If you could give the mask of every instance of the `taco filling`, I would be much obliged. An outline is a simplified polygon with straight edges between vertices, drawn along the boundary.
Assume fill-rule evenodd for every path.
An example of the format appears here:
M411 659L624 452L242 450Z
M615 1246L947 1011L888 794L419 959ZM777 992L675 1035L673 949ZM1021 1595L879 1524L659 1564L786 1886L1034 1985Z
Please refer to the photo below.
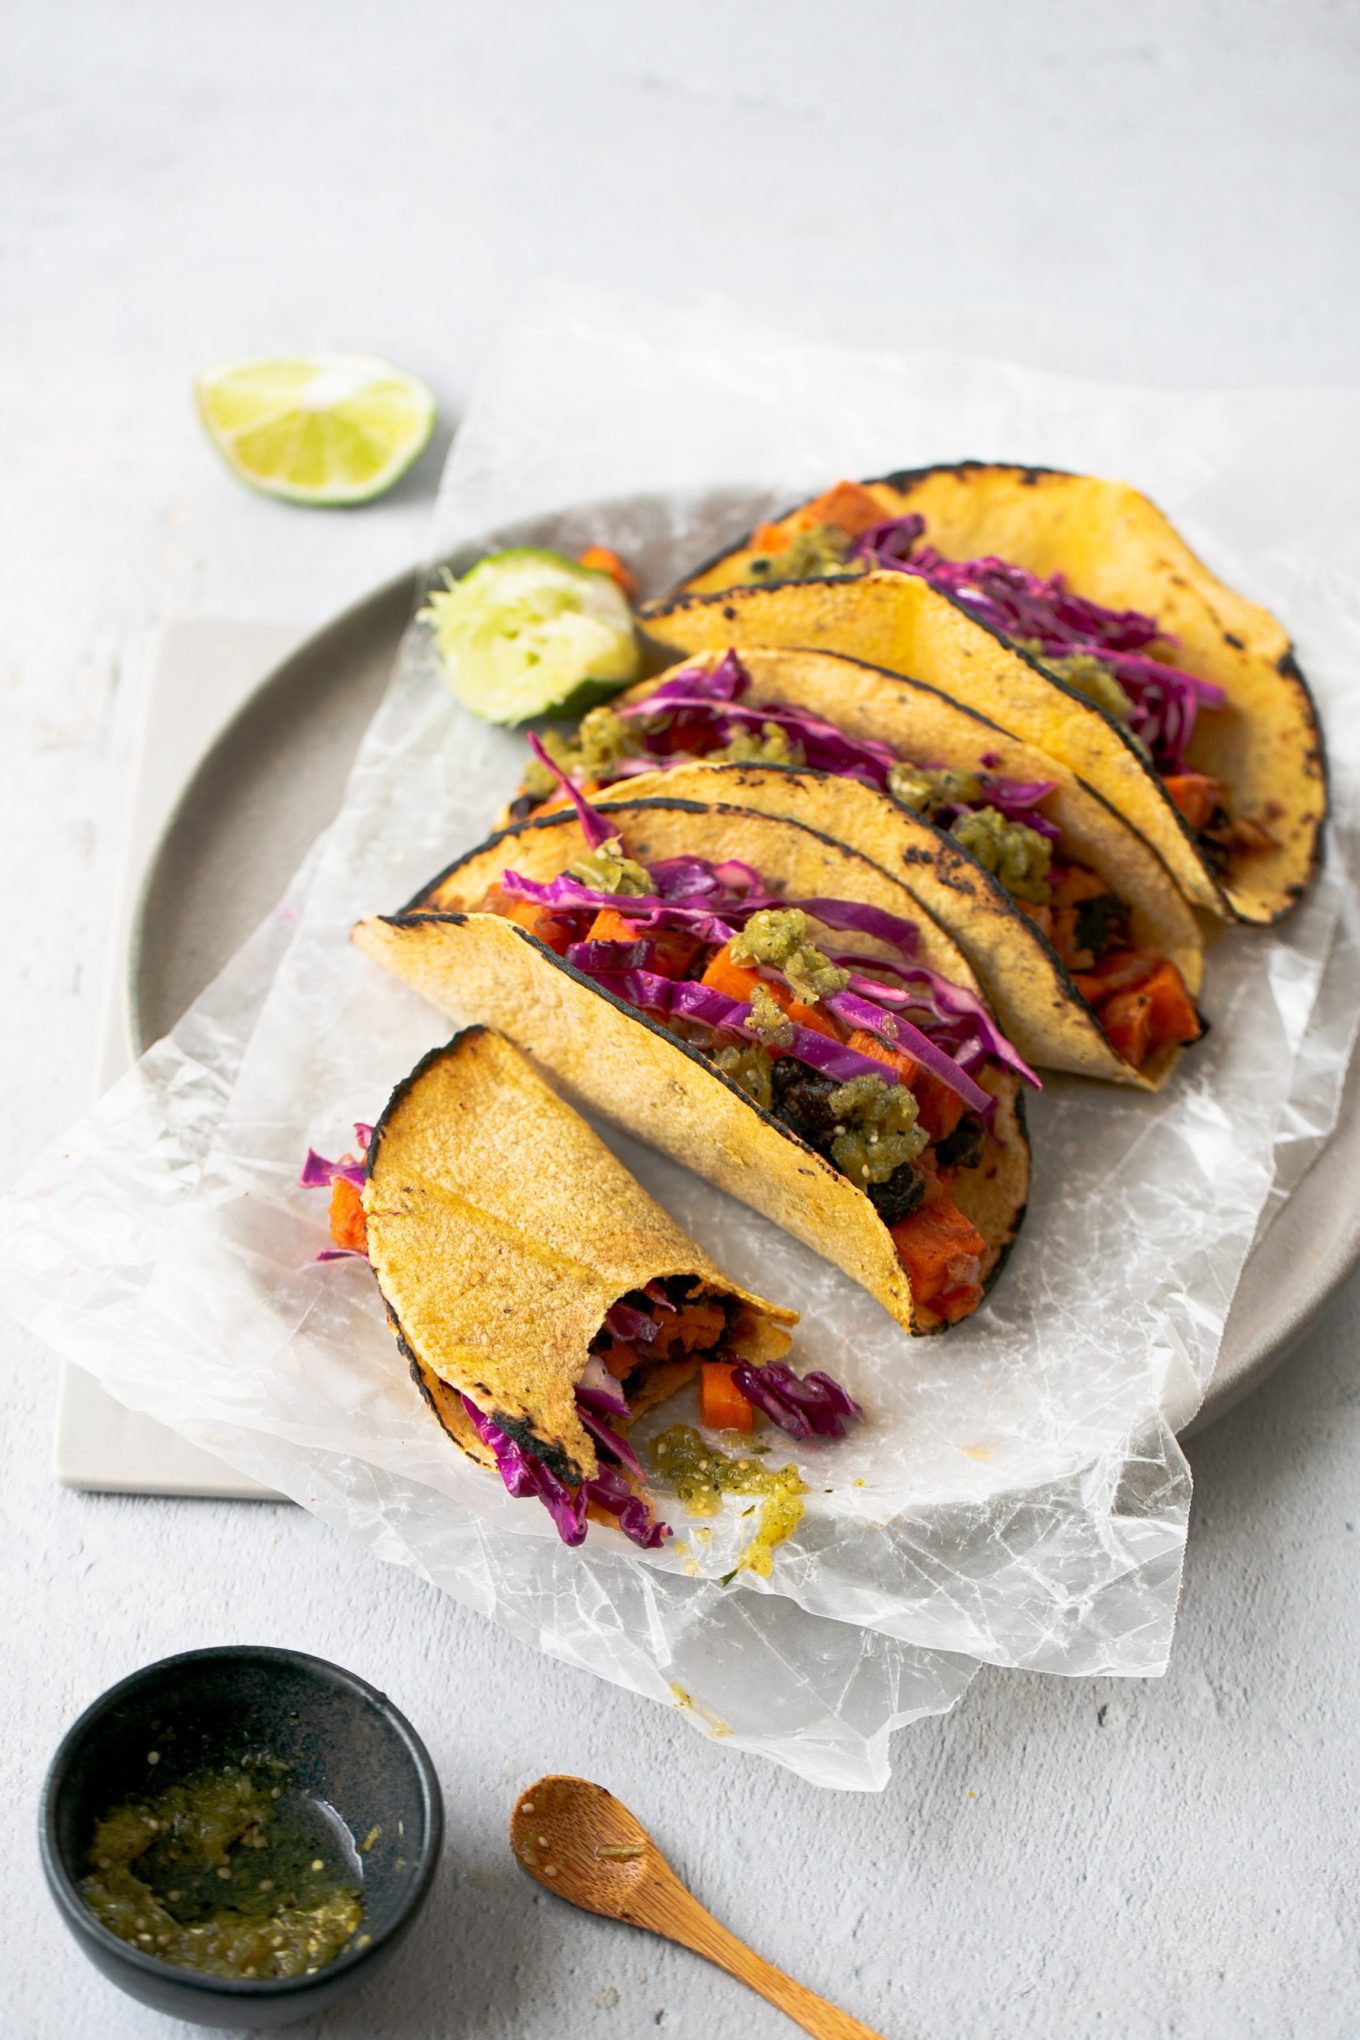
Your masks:
M560 804L562 776L585 795L634 776L692 761L804 765L869 785L948 833L976 858L1043 933L1087 1000L1112 1047L1137 1070L1167 1047L1199 1040L1204 1028L1177 964L1153 949L1134 944L1128 906L1090 869L1061 855L1061 831L1042 811L1053 780L1019 781L995 773L992 754L981 752L973 773L903 758L884 743L846 733L807 709L753 700L751 677L736 652L728 651L717 665L684 668L641 699L591 710L573 738L547 731L510 812L518 819Z
M584 1373L575 1388L576 1410L597 1451L597 1471L573 1485L463 1395L463 1408L512 1498L536 1497L548 1510L563 1542L574 1546L584 1539L589 1521L612 1521L638 1547L654 1550L674 1533L654 1515L642 1464L627 1436L634 1419L698 1377L701 1420L711 1428L750 1434L766 1416L795 1439L840 1438L861 1409L842 1386L820 1370L801 1378L781 1361L754 1362L745 1350L753 1344L768 1344L769 1327L761 1340L748 1305L731 1296L710 1291L698 1277L676 1276L652 1281L613 1304L591 1343Z
M985 1238L949 1196L957 1173L978 1166L996 1102L979 1079L1004 1066L1036 1086L1038 1081L977 997L919 962L916 924L873 906L834 898L786 900L748 863L687 855L639 865L533 737L536 752L577 808L591 851L546 883L504 869L477 909L516 921L577 970L687 1043L864 1192L889 1230L917 1304L950 1324L970 1314L982 1299ZM891 951L891 961L856 947L856 936Z
M304 1187L329 1189L331 1246L318 1259L371 1258L388 1311L425 1399L455 1443L495 1467L511 1497L538 1499L569 1546L583 1541L590 1521L615 1524L636 1546L654 1550L673 1533L655 1516L642 1463L627 1435L636 1418L696 1381L701 1421L710 1429L749 1435L767 1421L797 1441L840 1438L861 1410L845 1389L821 1370L799 1377L784 1363L795 1313L778 1310L728 1284L508 1044L475 1028L427 1059L397 1092L377 1128L355 1125L358 1150L333 1161L309 1149L299 1180ZM510 1139L516 1161L541 1183L549 1162L513 1134L521 1123L552 1148L553 1167L587 1160L595 1227L607 1238L626 1237L633 1271L683 1258L693 1270L645 1277L597 1311L623 1272L589 1265L601 1252L564 1199L533 1223L533 1251L520 1257L492 1182L502 1133ZM578 1323L583 1337L563 1384L543 1353L569 1354ZM479 1350L487 1336L469 1295L482 1299L496 1359ZM457 1217L458 1265L450 1265L447 1220ZM523 1198L517 1173L506 1170L506 1197ZM565 1386L568 1424L552 1399ZM534 1280L546 1280L543 1298L530 1292ZM627 1213L622 1235L612 1229L618 1214Z
M995 555L961 561L946 558L927 542L926 520L918 513L888 519L871 491L859 483L841 482L793 516L757 527L739 580L753 584L889 570L918 575L992 629L1001 633L1126 727L1140 745L1213 869L1222 869L1229 857L1274 848L1276 839L1261 818L1232 814L1222 782L1187 765L1185 754L1199 716L1224 707L1224 689L1175 665L1176 638L1154 617L1135 610L1115 610L1075 594L1058 572L1044 578Z

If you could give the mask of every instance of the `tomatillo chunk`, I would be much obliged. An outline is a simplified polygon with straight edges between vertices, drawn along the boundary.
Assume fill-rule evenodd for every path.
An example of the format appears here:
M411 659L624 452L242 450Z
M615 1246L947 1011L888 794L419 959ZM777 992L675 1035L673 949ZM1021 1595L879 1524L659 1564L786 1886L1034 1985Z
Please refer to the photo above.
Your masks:
M431 626L452 692L474 713L491 722L513 725L539 714L573 714L617 691L637 675L640 660L632 613L625 595L607 573L583 567L556 552L516 547L493 555L432 593L420 616Z

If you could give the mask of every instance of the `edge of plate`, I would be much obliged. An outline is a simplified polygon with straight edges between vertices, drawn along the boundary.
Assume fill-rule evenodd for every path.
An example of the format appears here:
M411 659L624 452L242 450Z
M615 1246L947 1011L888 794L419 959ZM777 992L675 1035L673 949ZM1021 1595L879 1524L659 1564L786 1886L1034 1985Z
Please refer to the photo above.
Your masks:
M145 951L146 913L166 842L173 835L210 762L269 692L285 684L293 667L313 664L332 640L348 637L358 624L370 624L375 613L405 597L408 617L414 612L414 597L424 572L417 566L387 579L350 604L317 630L308 633L295 648L266 671L202 748L164 820L139 875L131 914L123 979L123 1016L126 1035L134 1060L153 1044L143 1036L137 997Z

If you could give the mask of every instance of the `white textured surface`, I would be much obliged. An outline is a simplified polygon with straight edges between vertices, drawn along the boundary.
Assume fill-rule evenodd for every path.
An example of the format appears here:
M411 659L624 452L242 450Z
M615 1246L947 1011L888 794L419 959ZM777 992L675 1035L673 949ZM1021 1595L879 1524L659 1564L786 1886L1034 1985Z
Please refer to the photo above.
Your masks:
M863 4L838 27L825 7L694 4L670 15L626 8L323 7L38 6L12 9L0 82L0 278L7 419L0 510L0 740L8 769L0 833L8 925L3 1106L13 1172L85 1099L127 740L154 623L170 613L319 617L420 550L433 458L384 505L346 517L309 516L245 496L199 444L184 386L204 361L273 344L377 348L431 378L452 414L505 312L548 274L682 292L718 285L768 315L839 337L968 347L1078 371L1165 383L1323 382L1355 374L1358 17L1348 6L962 9ZM1360 1399L1354 1286L1275 1381L1199 1443L1186 1603L1172 1674L1157 1686L982 1677L955 1716L910 1734L882 1799L830 1798L686 1737L664 1715L524 1651L291 1510L97 1499L59 1492L46 1474L53 1377L41 1351L3 1324L8 1409L1 1433L4 1803L28 1806L60 1727L108 1681L147 1658L197 1643L253 1637L335 1654L389 1688L430 1738L451 1805L449 1855L429 1916L392 1978L318 2026L332 2040L435 2040L436 2035L782 2034L788 2027L688 1959L538 1900L506 1862L501 1833L513 1790L545 1768L583 1769L631 1800L730 1924L892 2034L1348 2036L1360 2030L1353 1919ZM93 2040L173 2030L110 1993L65 1942L22 1829L0 1866L8 1942L0 2015L5 2040Z

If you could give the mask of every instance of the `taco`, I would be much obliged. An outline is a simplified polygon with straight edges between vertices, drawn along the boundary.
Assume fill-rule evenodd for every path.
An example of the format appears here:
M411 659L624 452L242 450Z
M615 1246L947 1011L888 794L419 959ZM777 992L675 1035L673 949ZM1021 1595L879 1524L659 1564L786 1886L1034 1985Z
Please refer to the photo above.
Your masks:
M898 877L959 943L1006 1033L1035 1065L1156 1088L1165 1081L1181 1048L1204 1032L1193 1002L1202 982L1202 941L1192 910L1144 841L1069 772L934 689L832 653L745 649L704 655L591 711L573 735L544 732L550 763L532 759L511 812L518 819L562 802L557 772L588 792L619 783L634 797L661 791L789 815L835 836Z
M353 936L360 947L449 1012L484 1019L540 1060L573 1095L744 1201L840 1266L912 1332L937 1331L975 1310L1017 1234L1028 1190L1029 1162L1019 1085L1038 1082L990 1016L961 952L897 882L866 859L803 825L729 806L663 798L592 806L576 796L573 807L504 831L453 864L398 915L361 922Z
M301 1180L332 1189L332 1235L342 1250L367 1254L395 1335L428 1408L460 1451L499 1472L511 1495L539 1498L569 1545L585 1538L588 1517L612 1519L633 1542L650 1549L671 1533L654 1518L629 1432L635 1420L697 1378L704 1423L748 1433L766 1416L797 1439L838 1436L859 1410L844 1388L822 1372L797 1377L783 1361L797 1315L736 1286L645 1192L625 1167L510 1042L475 1026L429 1053L397 1087L375 1128L358 1127L365 1160L331 1163L310 1152Z
M1316 866L1326 805L1325 762L1314 705L1282 624L1217 581L1150 501L1125 484L1047 470L969 462L898 474L869 484L846 483L757 531L691 576L679 598L644 608L644 627L671 653L762 643L840 650L935 684L1078 773L1145 836L1195 905L1256 924L1276 921L1302 895Z

